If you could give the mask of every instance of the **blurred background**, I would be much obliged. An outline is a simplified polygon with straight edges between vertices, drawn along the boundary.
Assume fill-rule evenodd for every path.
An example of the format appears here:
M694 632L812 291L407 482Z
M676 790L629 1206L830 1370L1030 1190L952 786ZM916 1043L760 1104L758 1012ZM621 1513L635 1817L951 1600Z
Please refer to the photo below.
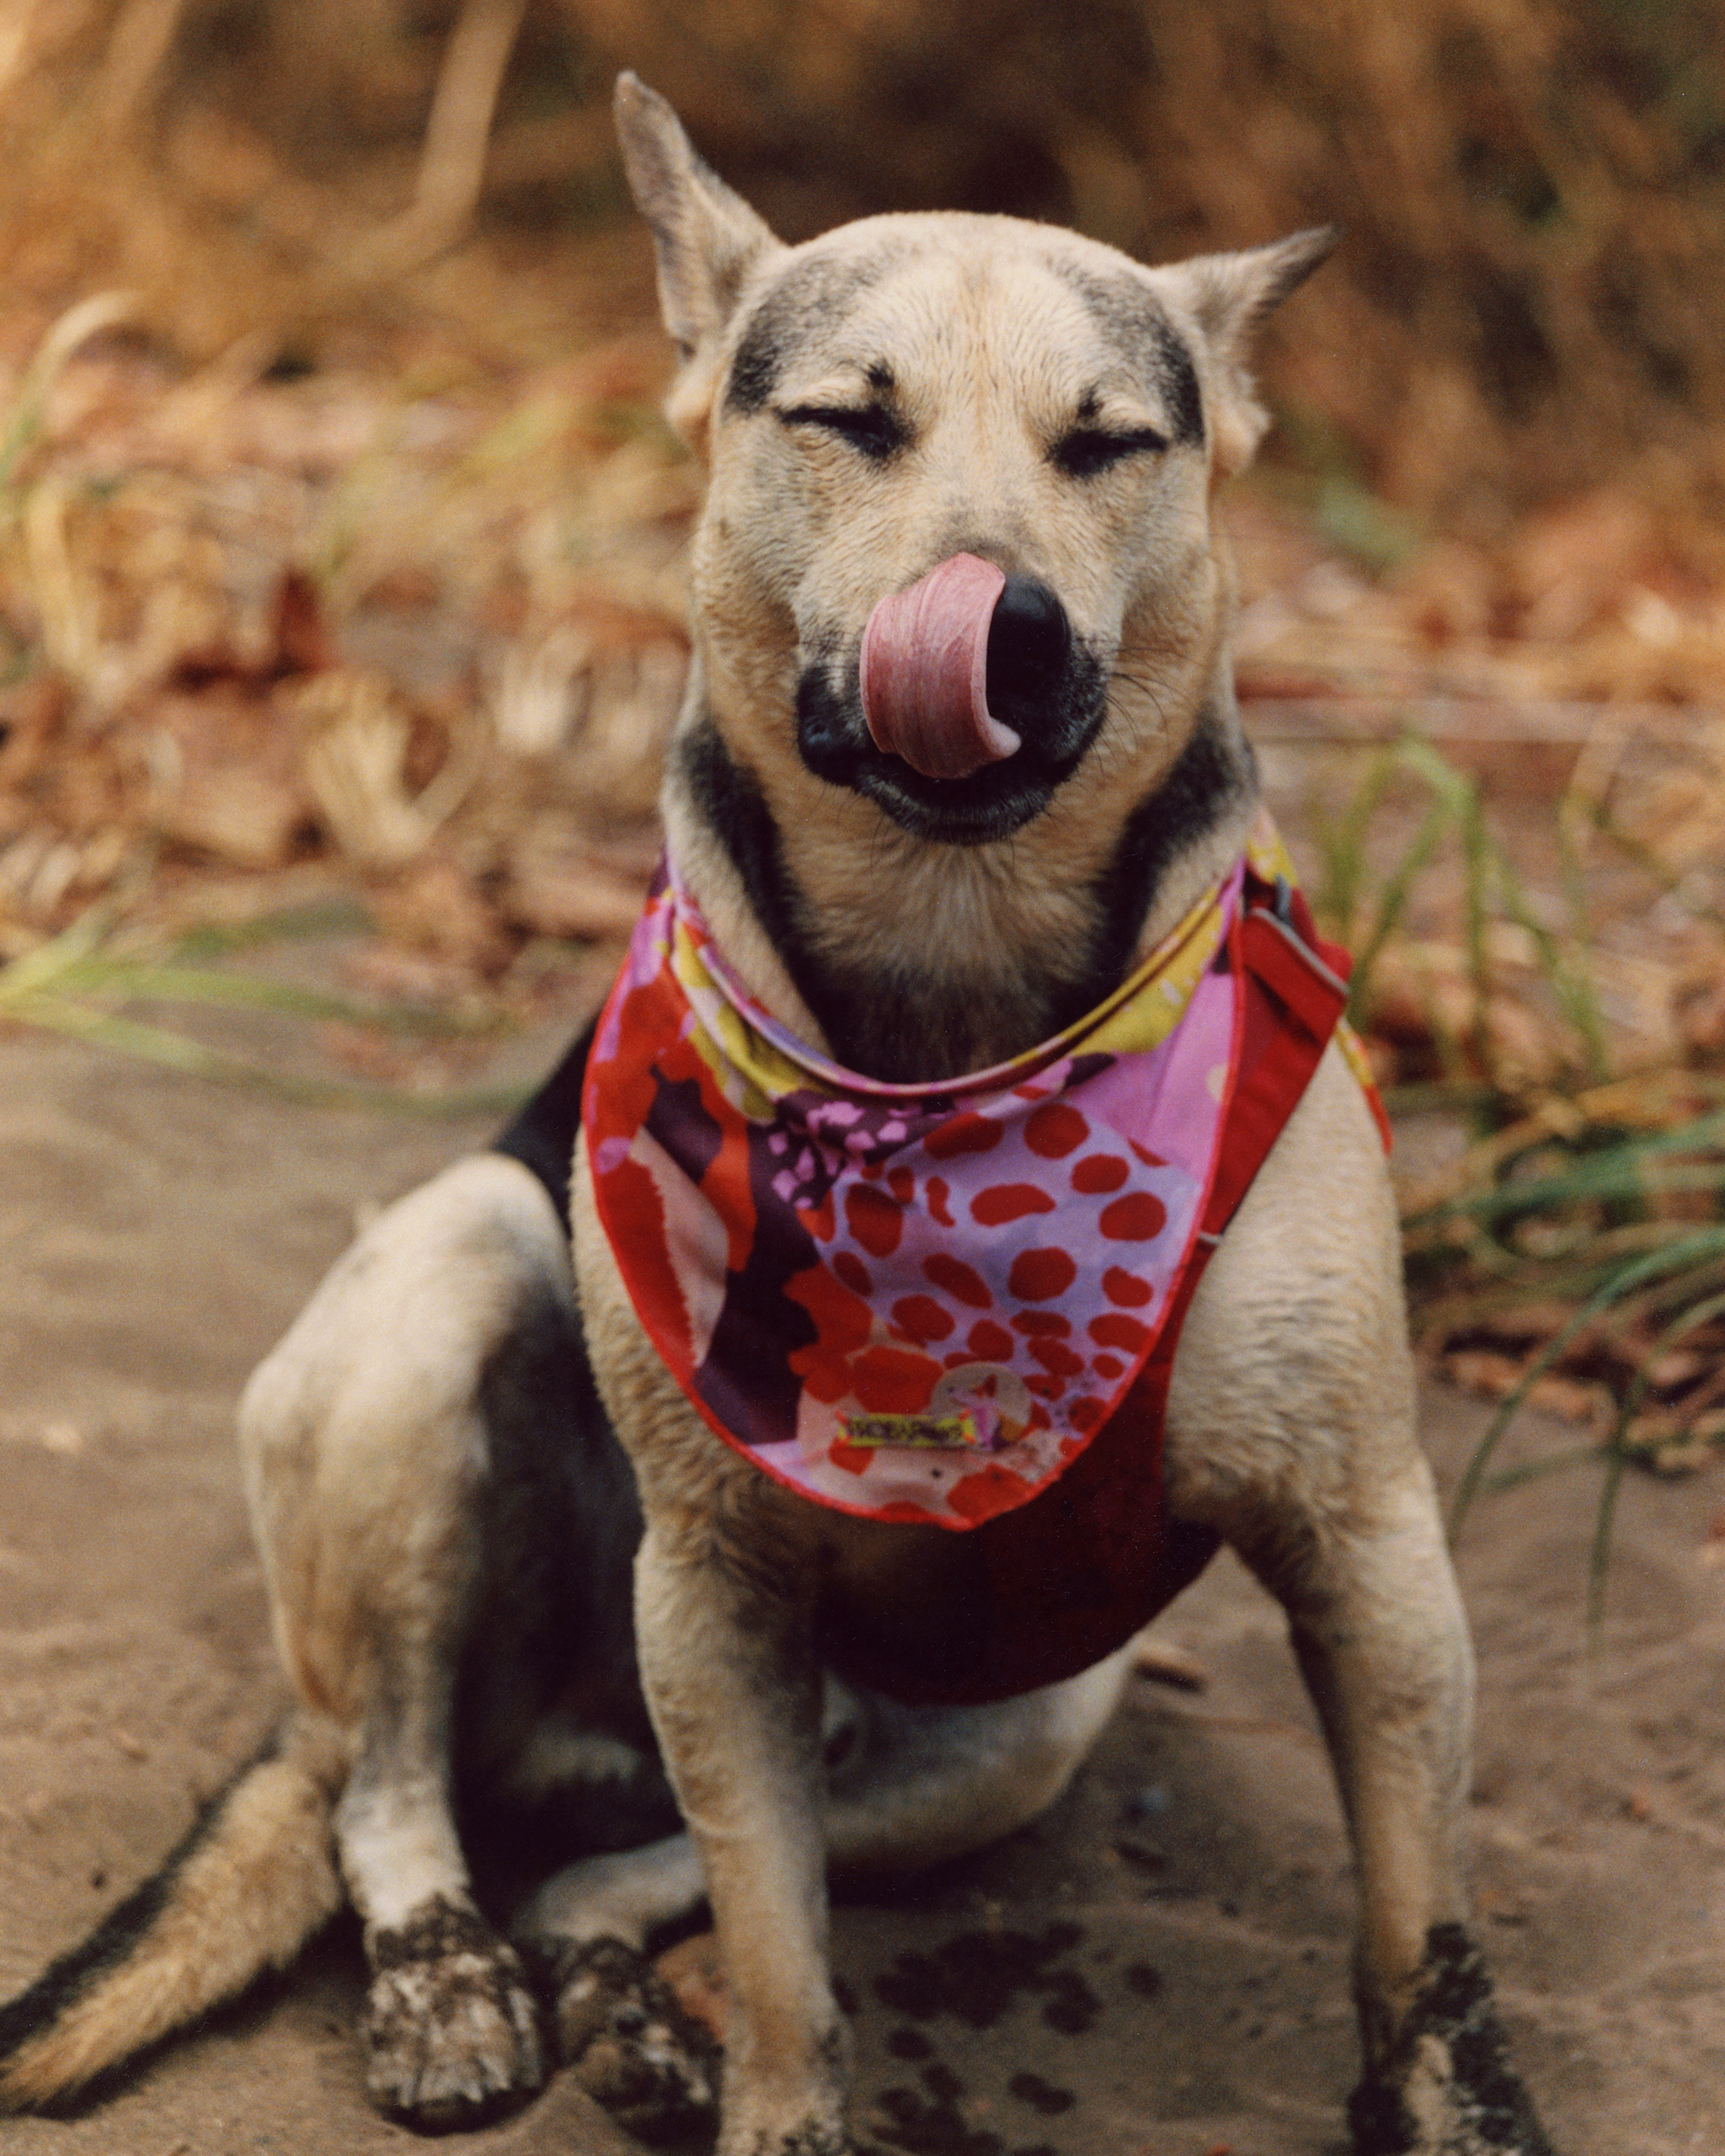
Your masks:
M1386 1085L1464 1118L1407 1171L1415 1255L1475 1299L1431 1321L1434 1353L1487 1390L1562 1380L1569 1407L1678 1460L1725 1428L1725 1329L1697 1318L1691 1365L1655 1364L1661 1308L1546 1352L1603 1274L1576 1273L1583 1248L1627 1264L1720 1218L1716 1115L1725 1034L1725 14L1721 0L975 0L961 10L884 0L0 0L0 1014L211 1070L231 1066L137 1008L211 1002L237 951L266 949L326 1064L359 1084L423 1099L478 1067L488 1028L577 1011L599 989L656 854L653 793L685 666L682 559L698 478L657 415L666 371L645 237L627 206L607 117L615 72L630 65L676 103L707 157L791 239L868 211L955 205L1061 221L1154 261L1338 221L1347 244L1271 328L1262 366L1276 429L1227 510L1242 567L1241 687L1274 797L1327 926L1361 953L1355 1011ZM1482 1317L1478 1290L1534 1266L1549 1289L1538 1324ZM1722 1258L1710 1245L1685 1310L1700 1310Z

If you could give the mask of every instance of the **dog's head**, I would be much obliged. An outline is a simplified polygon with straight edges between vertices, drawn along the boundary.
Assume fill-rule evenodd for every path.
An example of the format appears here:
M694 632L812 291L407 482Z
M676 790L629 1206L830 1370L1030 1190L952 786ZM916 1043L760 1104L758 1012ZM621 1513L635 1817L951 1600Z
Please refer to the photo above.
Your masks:
M1044 812L1089 761L1135 794L1172 761L1217 664L1228 583L1210 520L1213 479L1246 463L1265 424L1246 366L1257 324L1330 250L1329 231L1303 232L1277 245L1153 270L1071 232L1012 219L941 214L873 217L789 248L697 157L670 106L628 75L617 87L618 124L634 195L654 234L663 313L682 361L670 414L710 462L710 492L696 543L696 636L704 693L731 750L782 786L798 776L852 790L916 839L969 846L1007 837Z

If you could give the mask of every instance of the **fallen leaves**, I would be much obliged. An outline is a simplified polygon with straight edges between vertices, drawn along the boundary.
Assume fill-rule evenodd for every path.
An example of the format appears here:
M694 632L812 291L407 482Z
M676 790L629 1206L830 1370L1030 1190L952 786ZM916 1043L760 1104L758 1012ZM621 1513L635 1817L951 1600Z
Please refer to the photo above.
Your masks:
M322 859L346 876L386 939L491 984L536 940L614 936L633 919L658 848L654 804L663 745L682 692L681 543L693 498L692 473L650 415L657 349L632 335L501 386L473 378L404 398L382 376L263 381L256 354L176 385L135 344L88 344L57 332L13 391L13 447L0 460L17 478L11 523L0 492L0 635L19 654L11 685L0 681L0 958L54 936L96 898L124 914L147 889L154 913L187 877L281 878ZM107 317L72 324L85 339Z

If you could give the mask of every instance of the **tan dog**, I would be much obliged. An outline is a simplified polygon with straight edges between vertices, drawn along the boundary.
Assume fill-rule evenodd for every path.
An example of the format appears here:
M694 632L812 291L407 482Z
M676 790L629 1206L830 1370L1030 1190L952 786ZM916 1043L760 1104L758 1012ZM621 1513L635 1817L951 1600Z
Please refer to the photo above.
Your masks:
M733 2001L719 2132L720 2156L842 2156L846 2047L825 1964L825 1871L922 1865L981 1845L1038 1813L1064 1788L1118 1699L1124 1657L995 1705L914 1708L822 1674L816 1628L838 1612L907 1638L955 1609L986 1627L965 1536L852 1518L790 1493L714 1437L649 1344L598 1218L584 1143L569 1185L577 1291L559 1219L587 1040L491 1155L461 1164L387 1213L343 1259L247 1392L242 1441L283 1657L300 1704L275 1754L242 1775L161 1875L0 2018L0 2098L40 2105L88 2082L291 1953L340 1899L329 1828L375 1972L366 2018L373 2096L420 2126L472 2122L531 2092L543 2073L537 1989L548 1993L560 2054L637 2131L681 2131L711 2107L713 2060L640 1958L650 1931L710 1897ZM669 107L626 76L617 106L633 186L656 239L664 313L682 360L670 409L713 475L695 552L695 669L663 796L669 847L729 965L792 1031L875 1079L927 1083L1015 1056L1092 1008L1238 857L1257 801L1227 663L1232 588L1210 501L1263 430L1245 356L1257 323L1328 251L1327 234L1152 271L1069 233L999 218L881 217L788 249L696 158ZM1394 1210L1371 1115L1332 1045L1207 1267L1181 1335L1166 1422L1167 1509L1181 1532L1226 1537L1282 1601L1333 1753L1362 1882L1356 1971L1366 2070L1350 2114L1361 2152L1545 2156L1549 2147L1512 2068L1466 1923L1461 1844L1469 1770L1471 1654L1414 1421ZM963 554L1006 579L987 696L1011 730L966 741L933 773L871 738L858 686L859 643L879 605ZM587 1853L544 1883L471 1878L462 1825L499 1813ZM479 1910L509 1903L519 1959Z

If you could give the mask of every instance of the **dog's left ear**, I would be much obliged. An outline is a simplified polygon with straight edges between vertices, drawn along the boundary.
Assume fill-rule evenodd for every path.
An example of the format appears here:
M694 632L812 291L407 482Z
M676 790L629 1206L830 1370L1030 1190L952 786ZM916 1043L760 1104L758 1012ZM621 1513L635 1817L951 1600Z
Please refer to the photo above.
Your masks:
M1194 258L1168 271L1178 296L1204 334L1210 361L1210 408L1208 415L1216 468L1224 474L1236 472L1248 462L1269 421L1258 398L1249 361L1257 333L1271 312L1327 258L1342 237L1338 227L1324 227L1301 231L1281 241L1254 249Z
M670 417L692 438L699 435L713 387L719 343L751 270L782 246L752 208L714 174L695 151L671 105L628 71L618 77L612 105L631 192L654 237L661 313L683 366L669 404Z

